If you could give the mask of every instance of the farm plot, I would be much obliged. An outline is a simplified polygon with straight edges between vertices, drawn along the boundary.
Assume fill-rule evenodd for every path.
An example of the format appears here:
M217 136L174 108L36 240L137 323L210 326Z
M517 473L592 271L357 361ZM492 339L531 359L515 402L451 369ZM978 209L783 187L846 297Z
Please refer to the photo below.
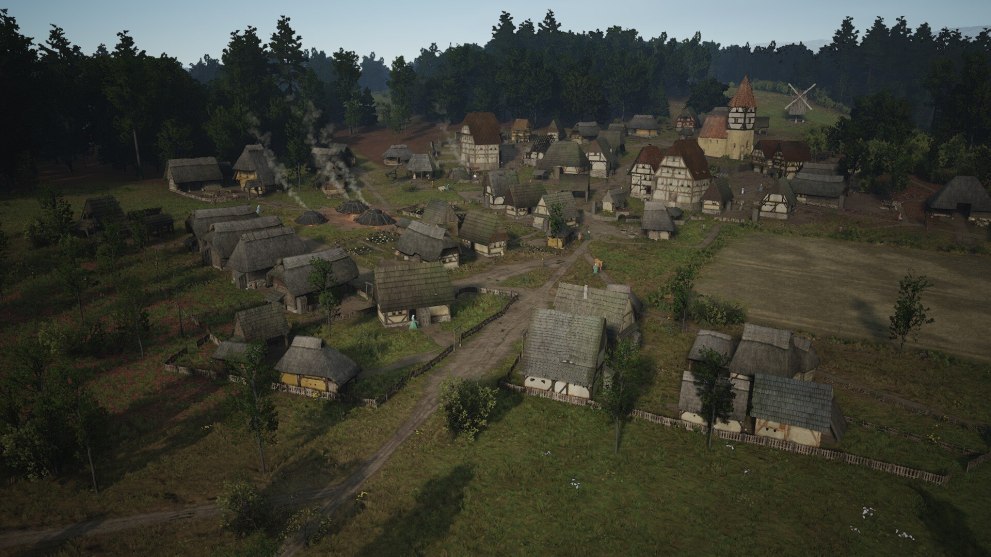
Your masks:
M991 360L991 346L986 341L986 317L991 311L991 257L955 254L823 239L757 234L735 241L704 268L696 285L698 292L741 302L748 309L749 320L817 333L850 337L864 337L880 340L887 338L888 319L897 295L899 279L909 272L927 275L935 285L923 298L936 322L924 327L916 345L981 360Z

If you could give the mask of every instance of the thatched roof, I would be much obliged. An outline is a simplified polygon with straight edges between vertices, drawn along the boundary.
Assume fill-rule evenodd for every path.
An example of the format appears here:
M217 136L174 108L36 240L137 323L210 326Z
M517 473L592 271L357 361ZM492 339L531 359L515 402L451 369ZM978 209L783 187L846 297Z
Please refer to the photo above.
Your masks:
M793 193L797 195L802 195L829 198L837 198L843 195L847 188L843 176L837 175L815 174L808 174L803 171L796 174L793 180L790 181L790 187Z
M327 218L317 211L307 210L294 220L295 224L308 225L319 225L327 222Z
M437 164L430 154L413 154L407 164L407 170L416 173L434 173L437 169Z
M284 258L278 261L271 271L267 275L267 282L270 284L277 281L282 283L290 295L294 297L302 296L318 291L310 282L310 276L313 270L312 260L319 259L331 262L332 273L329 279L328 286L332 287L347 283L358 277L358 268L353 259L342 248L331 248L316 252Z
M404 255L412 257L418 255L424 261L437 261L450 250L457 249L459 244L447 234L446 230L439 226L419 221L411 221L397 242L396 247L397 251Z
M221 222L250 219L258 217L255 207L247 205L194 210L186 220L186 228L190 232L198 239L204 236L210 230L210 225Z
M726 204L732 201L733 195L727 180L723 178L718 178L711 183L702 196L702 201L717 201L722 204Z
M647 231L660 231L675 232L675 226L670 216L664 203L657 201L646 201L644 204L644 210L641 222L641 229Z
M623 293L623 294L628 296L632 306L637 315L641 315L643 313L644 307L642 302L632 290L632 289L629 285L613 283L615 284L607 284L606 289L611 291Z
M296 235L292 228L282 226L242 234L228 261L228 267L240 273L254 272L272 268L279 259L303 254L307 251L304 241Z
M550 144L543 158L537 161L537 169L552 170L558 167L568 167L589 168L589 162L581 147L577 143L570 141L558 141Z
M692 138L686 139L678 139L668 148L664 152L664 157L677 157L682 159L690 174L693 180L700 180L707 179L712 177L707 160L704 152L699 145L696 139Z
M486 172L482 179L483 187L483 191L487 189L493 197L502 197L506 195L510 186L519 183L518 173L514 170L508 169L498 169Z
M703 361L702 353L703 349L707 348L714 351L727 360L727 362L732 358L736 344L730 335L725 334L714 331L702 329L698 331L694 342L689 352L688 359L694 361Z
M603 317L574 315L560 311L547 309L535 309L528 330L520 363L522 374L526 377L539 377L592 388L598 368L598 354L603 341L605 322Z
M171 159L167 161L165 177L178 184L201 182L220 182L223 178L218 162L214 157Z
M729 379L735 394L729 418L740 422L746 419L750 394L751 378L737 375ZM680 411L699 413L702 409L702 402L698 395L694 374L689 371L683 371L678 407Z
M405 144L397 144L389 147L383 154L383 159L395 159L402 163L409 161L413 154Z
M243 234L252 231L281 227L281 220L275 216L266 216L262 217L233 221L224 221L210 225L209 232L204 235L203 242L204 247L208 246L211 251L224 259L229 258L240 240Z
M598 138L607 141L609 146L613 149L614 152L621 151L625 151L625 133L626 132L614 129L607 130L604 130L599 133Z
M257 186L268 187L277 185L275 174L265 153L264 147L260 144L246 145L241 154L233 166L234 171L251 172L256 173Z
M374 275L375 297L380 311L395 311L452 304L456 296L448 274L440 262L420 262L405 261L399 262L384 263L376 267Z
M951 211L956 211L959 204L970 204L971 211L984 212L991 212L991 197L978 179L973 176L957 176L952 179L926 201L927 207L932 210Z
M578 134L585 139L591 139L596 137L599 133L601 129L597 122L593 121L585 121L576 123L573 129L574 133Z
M322 166L338 160L349 166L353 165L355 161L355 156L347 144L340 143L332 143L325 147L311 147L311 155L315 164Z
M622 188L614 188L607 191L602 198L603 203L611 203L615 206L620 208L625 207L629 196L629 192Z
M395 220L380 209L374 208L369 208L354 221L360 224L370 226L381 226L395 224Z
M578 219L578 210L575 201L574 195L569 191L559 191L544 194L542 198L543 205L547 207L549 213L551 209L554 205L560 205L563 217L566 221Z
M107 224L124 221L126 217L117 199L113 196L100 196L102 197L89 198L85 200L81 215L81 219L94 221L98 223L102 226Z
M459 233L461 239L469 241L473 243L487 245L494 242L508 240L508 236L506 232L500 225L499 220L495 213L476 211L467 214L461 227Z
M492 112L469 112L465 117L461 127L467 126L472 137L475 145L496 145L501 144L502 140L500 130L500 125L498 120Z
M659 168L664 155L664 151L660 147L652 145L645 145L640 151L630 168L632 173L633 167L640 164L649 165L655 173Z
M216 349L210 357L214 359L226 362L244 362L250 345L246 343L236 341L226 340L220 342Z
M732 108L742 108L757 109L757 103L752 88L749 76L745 75L732 99L729 101L728 106Z
M537 136L532 138L530 143L524 146L524 153L528 155L534 153L545 154L552 142L551 138L548 136Z
M368 210L368 206L360 200L348 200L339 205L336 209L339 213L346 214L361 214Z
M807 340L795 336L792 331L772 328L746 323L741 340L728 367L732 372L745 375L764 374L790 378L797 374L814 370L818 367L819 361L814 349Z
M241 341L250 342L264 342L274 338L288 335L290 328L282 308L274 304L267 303L250 309L240 311L235 314L235 331L240 331L242 335Z
M727 139L728 114L720 112L713 112L706 116L698 136L699 138L710 139Z
M556 310L576 315L593 316L601 317L605 319L607 331L611 338L617 338L624 332L625 316L633 310L629 294L606 289L592 288L562 282L558 284L554 305Z
M652 115L644 115L634 115L627 126L631 129L636 130L640 129L645 130L658 130L659 126L656 118Z
M323 340L317 337L298 336L293 339L292 345L274 367L278 372L327 378L339 386L343 385L357 377L360 367L351 359L334 349L323 345Z
M751 415L756 418L763 419L826 433L832 431L839 438L844 426L834 427L839 421L843 421L838 405L834 404L833 391L830 385L763 374L756 374L753 380L753 394L751 400Z
M506 195L506 204L517 209L532 208L538 205L545 192L545 188L542 184L529 182L531 183L523 183L511 184Z
M458 222L458 217L453 208L449 203L443 200L434 199L427 202L420 219L425 223L446 227L450 224Z

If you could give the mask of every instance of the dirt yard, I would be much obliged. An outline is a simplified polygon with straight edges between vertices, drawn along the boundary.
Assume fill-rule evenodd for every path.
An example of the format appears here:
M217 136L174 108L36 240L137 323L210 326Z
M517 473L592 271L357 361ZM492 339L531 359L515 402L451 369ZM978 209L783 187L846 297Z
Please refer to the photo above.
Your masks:
M987 317L991 312L991 257L956 254L824 239L758 234L731 243L720 252L712 263L704 268L697 283L698 292L741 302L747 308L748 318L754 322L793 328L819 334L887 339L888 318L897 295L898 281L908 272L927 275L936 285L922 297L936 321L924 327L918 339L918 346L987 361L991 360L991 343L987 342Z
M346 130L339 130L335 135L334 140L348 144L355 154L368 160L377 165L382 166L382 155L392 144L406 144L413 153L428 153L431 140L438 144L448 139L449 131L453 134L453 128L448 129L446 125L414 120L407 129L400 133L387 128L362 129L351 136Z

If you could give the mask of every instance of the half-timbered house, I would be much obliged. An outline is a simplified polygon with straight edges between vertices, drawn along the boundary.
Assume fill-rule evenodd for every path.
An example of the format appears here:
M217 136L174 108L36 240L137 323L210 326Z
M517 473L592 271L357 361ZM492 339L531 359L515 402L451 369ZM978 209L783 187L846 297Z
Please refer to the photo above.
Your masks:
M656 175L656 184L652 196L653 200L663 202L667 205L689 210L697 210L701 209L703 195L713 180L705 155L695 139L679 139L671 146L665 150Z
M750 400L751 408L750 412L754 420L754 433L758 436L787 441L819 448L823 443L837 443L841 441L846 429L845 419L835 399L830 385L758 373L753 378L753 393Z
M521 143L530 141L532 133L532 127L530 121L524 118L518 118L514 120L511 129L511 141L515 143Z
M499 121L492 112L470 112L465 117L456 135L456 142L458 149L459 162L471 172L496 169L500 167L500 151L499 147L502 142Z
M339 393L358 378L360 367L352 360L335 349L325 345L322 338L308 336L296 336L288 349L273 368L280 373L279 380L283 384L320 393Z
M505 254L508 238L508 234L500 224L499 219L494 213L476 211L467 213L460 229L459 236L463 246L474 251L478 254L487 257L501 256Z
M459 243L449 235L446 230L435 225L413 220L405 229L396 244L396 255L408 261L441 262L445 268L452 269L459 267L460 257Z
M664 156L663 150L659 147L652 145L646 145L639 152L628 173L630 177L631 196L641 199L651 199L656 182L656 176Z
M633 116L627 126L633 136L645 138L652 138L658 136L659 126L657 120L653 115L638 114Z
M549 309L536 309L530 322L520 362L520 369L524 378L524 385L528 387L587 399L593 396L597 379L604 365L607 342L604 317L598 316L582 316Z
M486 206L492 209L505 209L506 196L511 186L519 183L518 173L514 170L508 169L497 169L486 172L482 179L483 196L483 200Z
M277 178L265 149L261 144L252 144L244 147L243 151L233 166L234 178L239 184L242 190L258 195L262 195L276 189L278 185Z

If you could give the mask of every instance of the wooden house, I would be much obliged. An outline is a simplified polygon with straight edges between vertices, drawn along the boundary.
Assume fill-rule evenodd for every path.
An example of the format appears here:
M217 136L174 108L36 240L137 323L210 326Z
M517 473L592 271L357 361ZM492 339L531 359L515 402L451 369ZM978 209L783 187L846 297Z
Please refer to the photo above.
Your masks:
M88 235L104 230L107 226L114 225L123 226L126 222L126 216L117 199L112 195L85 199L78 228Z
M607 140L601 135L584 145L584 151L590 166L590 176L600 178L607 178L618 165L618 160L614 149Z
M520 362L520 369L527 387L588 399L593 396L596 381L604 365L607 343L605 328L605 319L599 316L582 316L549 309L535 309L528 329Z
M527 142L531 140L532 128L530 121L524 118L518 118L514 120L511 129L511 142L518 143Z
M848 188L843 175L837 175L805 173L804 169L795 175L794 179L789 184L797 203L837 209L843 208Z
M730 186L725 178L717 178L711 182L702 197L702 212L706 214L717 215L730 208L732 204L733 196Z
M356 164L356 156L347 144L340 143L332 143L325 147L311 147L311 156L313 167L317 169L325 168L329 165L336 165L340 163L349 168Z
M274 367L280 374L280 383L319 392L339 393L349 384L356 380L359 373L359 366L352 360L331 347L325 346L321 338L306 336L295 336L291 345Z
M374 271L374 293L377 305L377 313L381 323L387 327L409 325L414 318L419 326L426 326L432 323L451 321L450 307L455 301L455 293L448 274L440 262L424 263L409 261L380 264Z
M652 115L639 114L632 117L627 127L633 136L644 138L653 138L657 136L660 128L656 118Z
M527 183L520 183L510 184L506 196L505 203L507 214L514 216L525 216L535 210L545 193L545 187L538 183L529 182Z
M583 144L591 141L596 138L601 130L597 122L591 121L577 122L569 135L570 140L579 144Z
M279 259L303 254L307 251L304 241L296 235L292 228L283 226L243 233L227 262L227 268L231 270L232 281L239 289L264 287L266 280L266 274L275 266Z
M401 166L407 164L413 155L410 149L404 144L396 144L390 146L383 154L383 164L387 166Z
M328 278L327 286L336 292L339 299L343 297L347 284L357 278L359 273L356 263L342 248L330 248L320 251L301 255L281 258L266 275L266 283L282 295L282 301L287 311L301 315L317 308L319 290L310 281L314 268L313 259L329 261L332 273Z
M552 120L546 127L537 130L537 135L541 135L549 138L552 142L559 141L562 137L561 129L556 120Z
M656 175L656 184L652 196L653 200L663 202L667 205L689 210L701 210L703 195L713 180L705 155L695 139L679 139L663 152L663 156Z
M968 220L985 226L991 223L991 197L978 179L973 176L956 176L926 200L925 206L927 213L932 217L945 217L957 214Z
M412 179L432 179L436 176L438 169L437 163L430 154L413 154L407 163L406 168Z
M471 172L496 169L500 167L500 152L499 147L502 142L499 121L492 112L470 112L465 117L456 136L456 142L458 150L459 162Z
M751 163L754 171L778 177L793 178L803 165L811 160L811 154L808 144L803 141L789 141L770 139L760 139L754 146L751 156Z
M627 207L627 203L629 194L625 189L619 188L612 188L614 189L607 190L602 199L602 210L614 213Z
M552 178L557 179L564 174L584 174L589 172L590 166L588 158L577 143L569 141L560 141L551 143L544 155L536 164L537 169L548 171Z
M753 377L753 391L750 401L751 415L754 419L754 431L757 436L772 438L817 447L825 443L839 443L846 429L845 419L834 397L832 387L829 385L758 373Z
M396 244L396 255L407 261L440 262L447 269L453 269L459 267L460 255L459 244L441 227L423 222L413 220L402 234Z
M524 147L523 156L523 163L528 166L532 167L536 167L538 162L543 158L552 142L551 138L547 136L535 136L529 144Z
M802 380L811 381L819 364L819 359L809 339L795 334L791 331L746 323L741 339L728 366L730 371L738 374L752 376L758 373Z
M573 194L568 191L559 191L544 194L540 199L534 211L533 227L543 230L549 231L550 216L552 208L556 206L560 207L564 221L567 226L577 226L578 220L578 211Z
M704 360L704 351L709 350L714 351L728 363L732 358L735 352L736 344L733 338L729 335L712 330L700 329L697 333L695 339L687 357L689 370L692 370L693 365Z
M201 190L206 185L221 185L223 181L223 176L216 158L212 157L171 159L166 162L165 178L168 182L170 190L179 191Z
M605 325L608 338L612 344L637 333L637 319L633 303L629 294L619 291L582 286L560 282L557 288L553 309L575 315L601 317L605 319Z
M641 199L651 199L656 182L656 176L664 156L662 148L652 145L646 145L639 152L628 173L630 177L630 192L633 197Z
M508 234L500 224L498 218L495 213L475 211L467 214L460 229L459 236L464 247L474 250L477 254L487 257L501 256L505 254L508 241Z
M780 179L769 185L760 203L759 210L760 218L770 218L782 220L786 220L794 210L796 203L795 196L788 181Z
M185 221L185 227L188 232L192 233L198 244L202 244L203 238L209 231L211 225L216 223L257 218L256 207L247 205L193 210Z
M507 169L498 169L486 172L482 179L483 199L486 207L499 210L505 208L506 204L506 197L511 186L519 184L518 174L515 170Z
M641 219L641 228L649 239L654 240L669 240L675 231L675 225L664 203L656 201L645 201L644 206L643 215Z
M288 338L290 327L283 311L278 305L266 303L260 306L240 311L235 314L234 323L233 340L248 343L271 343L278 342L284 346L288 346Z
M262 195L275 189L278 185L276 175L264 147L260 144L246 145L233 167L234 177L244 191L258 195Z
M218 269L223 269L227 263L243 234L254 231L282 227L281 220L274 215L242 220L218 222L210 225L209 231L204 237L200 245L200 252L203 258L203 262Z
M732 404L732 408L726 421L717 420L713 429L738 433L748 429L748 408L752 379L746 376L733 374L726 378L730 382L734 396ZM683 371L678 407L681 419L687 422L703 425L708 422L701 414L703 406L695 383L696 377L690 370Z
M452 206L445 200L434 199L427 202L423 210L421 217L421 221L428 224L439 226L453 236L457 234L460 223L460 218Z
M694 109L686 106L678 115L675 121L675 129L679 131L685 129L691 130L692 132L699 127L699 121L698 116Z

